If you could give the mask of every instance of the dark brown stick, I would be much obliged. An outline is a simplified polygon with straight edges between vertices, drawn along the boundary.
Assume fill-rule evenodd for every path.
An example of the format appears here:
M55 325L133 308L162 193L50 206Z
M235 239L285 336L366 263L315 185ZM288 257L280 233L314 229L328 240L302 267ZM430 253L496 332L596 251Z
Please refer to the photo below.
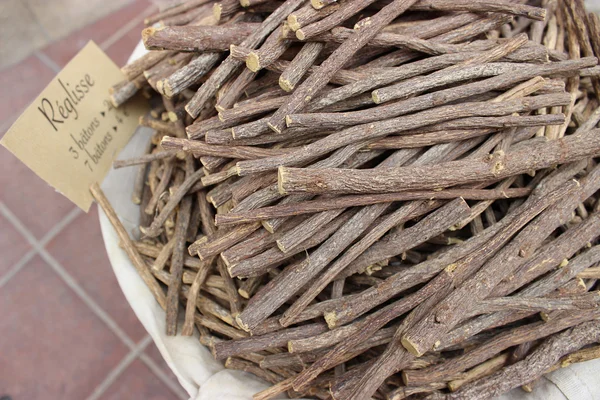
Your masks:
M327 330L326 324L317 323L295 328L288 329L260 336L253 336L245 339L233 341L227 341L216 343L213 351L216 359L223 359L229 357L246 353L259 351L271 348L283 346L290 340L314 336Z
M290 114L287 119L287 127L318 127L323 130L333 126L338 129L342 126L349 126L382 120L437 106L493 90L511 87L513 85L540 76L545 76L553 74L568 74L594 65L598 62L592 58L584 58L580 60L572 60L541 65L532 65L514 73L494 77L448 89L377 107L373 109L344 113L343 118L335 113Z
M269 120L268 124L271 129L278 133L282 132L285 127L285 117L304 108L319 91L331 80L332 76L348 62L354 54L368 43L384 27L409 8L417 0L395 0L372 17L369 25L355 34L336 49L327 60L323 62L319 68L319 73L311 75L295 90L290 99L285 105L279 108ZM356 1L345 4L362 4L369 5L368 1ZM298 30L296 35L301 35L302 30ZM336 12L325 20L337 14ZM345 7L341 7L339 12ZM360 7L356 12L360 11Z
M302 242L298 245L284 253L275 246L258 255L241 261L236 264L230 265L228 269L231 276L236 277L247 277L260 276L275 266L297 254L305 252L309 249L322 243L328 238L355 214L351 212L343 214L335 219L323 229L320 230L308 240Z
M571 162L600 154L600 143L598 131L591 132L577 137L568 137L536 146L536 151L544 155L543 159L532 159L529 148L512 152L490 160L470 160L449 162L429 167L404 167L395 169L372 171L364 170L348 172L337 169L325 169L315 170L279 167L279 186L289 193L307 192L314 193L363 193L390 192L401 188L403 190L437 188L491 179L501 179L532 170L542 169L557 163ZM448 171L453 171L452 175L448 176Z
M120 221L116 213L110 203L97 183L94 183L90 189L93 196L108 218L117 233L124 248L141 278L142 278L154 296L160 306L166 311L167 306L167 301L164 292L150 271L135 245L130 238L125 228Z
M304 44L302 48L279 77L279 84L282 89L288 92L292 91L296 85L302 78L313 64L321 52L324 46L324 44L316 42L311 42Z
M142 37L145 47L150 50L163 50L186 51L200 52L209 51L228 51L231 44L238 44L247 36L257 29L261 25L254 23L238 23L213 26L195 26L191 25L183 26L172 26L156 28L146 28L142 33Z
M156 83L157 90L162 94L170 98L179 94L186 89L197 83L214 67L221 57L221 53L206 53L200 55L191 61L185 66L172 73L172 74Z
M492 1L480 0L475 1L461 0L454 1L446 0L421 0L412 7L414 10L429 10L452 11L490 12L499 13L505 13L522 16L536 20L544 20L546 17L546 10L542 8L510 3L497 3Z
M443 397L447 399L454 399L463 398L475 395L477 396L494 397L506 392L513 388L518 387L542 375L563 356L573 352L588 344L594 343L600 340L600 321L589 321L559 334L554 335L548 339L529 356L525 360L507 367L493 375L471 383L462 388L458 393Z
M318 200L261 208L242 213L233 213L217 215L216 220L217 226L266 220L272 218L285 217L329 210L391 202L395 201L453 199L461 197L468 200L488 200L502 198L509 198L526 196L531 191L527 188L519 188L517 189L495 190L467 189L452 189L437 191L409 192L403 192L390 194L351 196L337 197L333 199Z
M248 224L240 225L229 231L219 231L210 237L203 240L197 241L188 247L188 251L191 255L196 253L203 260L218 254L247 237L259 228L261 224L255 223L253 224Z
M463 103L456 105L444 106L424 111L408 116L386 120L380 122L352 127L303 147L302 151L296 151L284 156L266 158L258 161L243 161L237 163L238 172L241 176L275 169L280 166L285 166L302 163L318 157L345 145L363 140L375 139L392 133L396 133L462 117L470 117L478 115L485 116L500 116L542 108L537 106L556 103L563 104L570 102L570 95L558 95L545 95L494 103L485 102Z
M198 91L186 106L186 110L193 118L197 117L202 109L209 99L213 97L222 85L224 84L234 71L240 67L242 63L229 55L211 75L209 79L202 85ZM241 44L244 47L253 49L261 42L293 11L302 4L303 0L287 0L285 3L267 17L261 25L259 29L254 30Z
M153 51L155 52L150 52L122 67L121 71L126 77L130 81L141 75L145 70L147 70L169 56L171 56L175 53L168 51Z
M175 209L194 184L205 174L200 168L185 179L185 180L169 198L168 202L154 219L152 223L149 227L140 227L140 229L145 236L150 237L157 237L162 231L162 227L169 216Z
M239 159L243 159L267 157L276 154L284 154L289 153L293 149L276 149L272 148L268 149L246 146L229 146L209 145L199 141L194 141L186 139L176 138L165 136L160 144L167 150L175 150L193 153L196 157L208 155L212 156Z
M280 321L282 325L287 326L318 294L328 284L355 259L380 238L392 227L407 220L406 218L411 212L411 206L404 210L373 229L360 241L352 247L340 258L305 291L298 300L284 312L284 316ZM405 238L404 244L401 240L394 240L398 254L410 249L426 240L439 234L446 230L470 211L463 199L456 200L430 214L414 226L403 231ZM418 203L415 208L419 207Z

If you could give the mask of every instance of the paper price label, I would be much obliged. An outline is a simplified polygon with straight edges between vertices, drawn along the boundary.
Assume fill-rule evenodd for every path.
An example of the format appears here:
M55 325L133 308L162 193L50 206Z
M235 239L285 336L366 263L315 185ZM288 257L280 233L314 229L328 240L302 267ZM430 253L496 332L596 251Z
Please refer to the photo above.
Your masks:
M87 212L94 201L88 189L93 183L102 181L108 172L115 157L126 144L138 126L139 117L147 111L147 103L142 99L133 99L119 108L114 108L109 99L108 89L125 78L120 70L104 52L94 43L90 42L64 68L25 111L0 141L5 147L43 179L81 208Z

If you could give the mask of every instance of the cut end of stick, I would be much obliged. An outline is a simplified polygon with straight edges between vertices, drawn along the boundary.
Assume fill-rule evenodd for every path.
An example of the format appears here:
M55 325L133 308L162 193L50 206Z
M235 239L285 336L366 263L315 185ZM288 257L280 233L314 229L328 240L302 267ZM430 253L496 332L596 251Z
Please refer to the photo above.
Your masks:
M333 312L325 312L324 314L324 318L329 328L329 329L333 329L337 327L338 319L336 314L335 311L331 311Z
M270 233L273 234L275 233L275 229L274 229L273 225L271 225L269 221L261 221L261 224L264 228L266 230Z
M253 72L257 72L261 69L259 56L258 54L254 52L250 52L246 58L246 64L247 68L251 70Z
M401 340L402 345L407 351L416 356L419 357L423 355L423 353L418 350L415 345L415 344L410 341L410 339L405 336L403 336Z
M250 332L250 329L247 324L244 323L240 317L241 317L241 315L237 315L235 318L235 320L238 326L243 330L247 332Z
M240 0L240 5L243 7L248 7L250 6L250 2L247 0Z
M213 15L217 21L220 21L222 13L222 5L218 4L220 3L215 3L213 7Z
M286 126L290 127L293 123L293 119L292 119L291 115L287 115L285 118L285 120Z
M531 384L528 384L521 386L521 389L527 393L532 393L533 391L533 386Z
M282 166L278 168L278 192L283 195L286 195L287 193L283 185L284 185L286 179L287 173L286 168Z
M169 119L171 122L175 122L179 120L179 118L175 112L171 111L170 110L167 114Z
M281 133L281 129L274 125L270 122L267 123L267 124L270 129L276 133L280 134ZM287 120L287 117L286 118Z
M376 90L372 92L372 99L374 103L379 104L381 103L381 99L377 90Z
M174 93L173 89L171 85L167 79L160 81L159 80L162 91L161 93L165 96L169 98L173 97ZM159 85L157 82L157 89Z
M288 327L294 323L293 318L284 314L279 320L279 323L284 327Z
M461 380L457 380L455 381L451 381L447 383L447 386L450 391L450 392L454 392L458 390L462 385L462 381Z
M311 0L311 2L310 2L313 8L317 9L317 10L322 8L326 5L320 0Z
M287 19L288 25L291 30L295 32L301 28L300 24L299 24L297 16L293 14L290 14Z
M145 237L149 238L153 238L159 236L162 232L162 231L161 227L158 227L158 229L152 225L148 227L144 227L140 226L140 231L143 235Z
M142 30L142 40L147 49L148 48L146 44L147 40L152 37L159 31L165 28L160 27L156 28L154 27L149 27Z
M287 250L283 244L280 240L276 240L276 244L279 249L284 253L288 252L287 251Z
M246 299L250 299L250 295L244 288L240 288L239 287L238 292L240 295L242 297Z
M281 88L282 89L287 92L291 92L294 88L294 85L289 81L280 76L279 81L279 85ZM287 121L287 116L286 118L286 123Z
M302 29L299 29L295 31L296 33L296 37L300 40L305 40L306 36Z
M164 81L162 80L160 80L156 82L156 89L159 93L163 94L163 87Z

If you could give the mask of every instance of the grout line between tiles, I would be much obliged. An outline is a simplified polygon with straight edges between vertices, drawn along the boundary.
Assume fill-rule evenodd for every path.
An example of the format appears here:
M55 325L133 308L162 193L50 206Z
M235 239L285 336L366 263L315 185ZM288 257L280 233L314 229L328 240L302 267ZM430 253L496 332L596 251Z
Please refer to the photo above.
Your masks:
M136 345L128 336L116 323L85 291L75 280L45 249L27 229L17 217L2 203L0 203L0 213L13 224L14 227L29 241L32 246L47 263L91 310L98 317L103 321L106 325L129 349L133 349Z
M106 391L138 356L142 353L152 340L150 336L146 335L114 368L110 371L105 378L94 390L91 395L87 397L87 400L96 400L102 396Z
M10 281L10 279L14 276L38 253L35 249L31 249L11 268L0 278L0 290Z
M38 27L44 36L47 41L46 45L50 43L54 40L51 36L47 30L41 23L38 19L36 15L31 8L27 1L24 1L23 4Z
M140 360L145 363L148 368L171 390L174 394L182 400L188 400L189 396L178 382L174 381L168 377L166 373L146 354L142 353L139 357Z
M0 277L0 288L10 280L35 254L39 254L58 275L94 313L97 317L101 319L112 332L133 352L140 346L142 350L134 356L139 358L173 393L183 400L190 398L177 381L171 380L151 358L147 355L143 351L151 341L151 336L146 336L137 346L106 312L104 312L55 259L43 247L60 232L82 212L77 208L71 211L58 223L38 242L18 218L8 208L4 203L0 202L0 212L28 241L33 248L9 272L10 276Z
M39 251L41 256L54 270L63 280L80 298L106 325L125 345L131 349L136 345L134 343L129 337L105 311L100 307L56 260L44 249L41 247Z
M71 211L60 221L52 228L50 230L39 242L41 246L45 246L61 232L68 225L78 216L82 213L82 210L76 207Z
M58 74L61 70L60 66L59 66L45 54L39 50L35 50L33 53L41 62L49 68L56 74Z
M40 244L44 246L66 227L80 212L79 208L75 208L60 221L40 240ZM33 246L33 248L26 253L10 270L0 277L0 289L15 275L37 254L37 249ZM12 213L4 203L0 202L0 213L6 217L7 215L14 216ZM28 242L37 240L31 234L31 237L27 238ZM17 228L22 235L24 233L21 229ZM11 223L15 226L15 221L11 219Z
M126 24L120 28L112 35L103 42L99 44L99 47L105 51L114 44L122 38L132 29L143 20L147 16L154 12L156 8L155 4L148 7L137 16ZM141 35L140 38L141 41Z

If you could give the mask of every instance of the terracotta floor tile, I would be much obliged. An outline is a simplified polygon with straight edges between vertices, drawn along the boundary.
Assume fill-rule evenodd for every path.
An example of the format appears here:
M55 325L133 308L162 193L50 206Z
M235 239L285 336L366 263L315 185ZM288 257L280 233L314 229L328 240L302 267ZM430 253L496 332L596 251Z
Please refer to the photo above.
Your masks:
M161 369L173 382L178 382L177 378L169 367L166 363L162 356L153 342L147 347L145 352Z
M105 50L108 56L119 66L125 65L127 62L133 51L141 39L141 32L145 27L142 20L137 25L130 30L119 40L110 46Z
M141 399L148 400L160 400L177 399L176 395L171 392L168 387L163 384L141 361L135 360L117 379L99 399L104 400Z
M94 40L99 46L126 24L136 17L143 11L150 6L149 0L135 0L128 5L83 28L72 33L68 36L51 44L42 50L50 58L61 67L67 64L90 40Z
M14 228L10 222L5 219L1 214L0 216L0 253L3 257L0 257L0 278L24 256L31 247L25 238Z
M118 9L131 2L132 0L65 0L24 0L40 25L43 27L49 37L54 40L64 37L74 30L87 25Z
M2 370L0 381L1 394L10 396L14 399L55 399L68 400L83 399L92 392L127 353L127 349L122 343L89 309L42 259L36 257L7 284L0 293L0 307L3 311L0 326L0 363Z
M22 0L4 0L0 2L0 41L3 45L0 48L0 69L16 63L30 55L33 50L46 44L48 40L44 33L43 29L36 23L34 15L30 11Z
M0 145L0 171L4 171L0 176L0 201L4 202L8 207L38 239L43 237L53 226L64 218L75 206L36 175L5 148Z
M131 338L136 342L140 340L146 332L127 302L119 286L108 259L101 234L96 206L94 205L88 214L81 214L46 246L51 254L71 275L97 303L100 307L108 313L126 333Z
M40 93L52 79L55 75L53 71L45 65L36 57L32 55L17 64L0 71L0 87L4 88L0 93L0 124L9 119L13 119L21 113Z

